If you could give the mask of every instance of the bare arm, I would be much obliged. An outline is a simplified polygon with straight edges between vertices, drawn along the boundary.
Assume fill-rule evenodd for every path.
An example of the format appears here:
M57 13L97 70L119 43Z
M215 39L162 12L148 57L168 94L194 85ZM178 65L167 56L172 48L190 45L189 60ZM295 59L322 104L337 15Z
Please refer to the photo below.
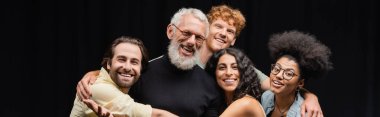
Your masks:
M261 82L261 88L264 92L265 91L270 89L270 81L268 77L266 80L265 78L265 80Z
M96 76L99 75L100 70L94 70L96 71L91 71L85 74L83 77L78 83L77 88L76 86L77 91L77 95L79 95L80 100L87 99L89 99L91 96L92 95L90 90L89 85L94 83L96 80Z
M237 100L230 104L227 108L220 116L221 117L238 117L247 116L260 117L264 117L266 116L265 113L262 108L260 103L255 99L250 97L244 97L242 98Z
M323 113L318 100L318 97L312 93L307 90L303 88L301 88L301 92L302 92L305 94L303 95L305 99L301 106L301 116L304 117L323 117ZM306 113L307 111L307 115Z
M152 112L152 116L150 117L178 117L178 116L169 112L168 111L159 109L153 108Z
M260 71L259 69L255 68L255 71L260 81L261 87L261 89L265 91L270 89L270 83L269 85L270 81L269 83L269 77Z

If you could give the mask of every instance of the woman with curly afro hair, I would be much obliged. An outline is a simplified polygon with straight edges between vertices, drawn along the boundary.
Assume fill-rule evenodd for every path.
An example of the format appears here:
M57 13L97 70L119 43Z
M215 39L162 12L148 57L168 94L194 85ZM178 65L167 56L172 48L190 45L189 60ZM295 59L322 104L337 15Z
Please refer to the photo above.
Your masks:
M260 86L259 80L255 71L254 65L250 59L241 51L237 49L233 48L227 48L219 51L214 54L210 59L205 70L214 77L215 77L218 84L224 93L225 101L226 101L225 106L220 109L225 111L219 117L265 117L265 114L261 105L259 101L262 92ZM227 109L223 109L228 105Z
M312 35L297 31L290 31L279 34L276 34L271 37L268 44L269 49L271 57L276 61L271 67L270 78L270 90L264 92L261 100L264 110L268 117L282 117L286 116L291 117L301 117L301 108L300 106L304 100L299 93L299 89L303 87L305 81L311 78L318 78L322 77L332 68L332 64L329 60L331 53L330 49L326 46L320 42ZM319 116L323 116L321 113ZM313 114L311 113L305 113L308 114Z

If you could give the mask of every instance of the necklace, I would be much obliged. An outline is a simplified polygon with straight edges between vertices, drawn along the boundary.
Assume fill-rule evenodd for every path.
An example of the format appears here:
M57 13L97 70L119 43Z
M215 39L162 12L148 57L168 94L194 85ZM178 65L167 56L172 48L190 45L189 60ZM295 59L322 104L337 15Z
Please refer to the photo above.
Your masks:
M280 112L281 116L279 117L284 117L285 112L289 109L292 103L291 103L287 106L288 107L283 110L280 109L277 103L276 102L276 107L279 112Z

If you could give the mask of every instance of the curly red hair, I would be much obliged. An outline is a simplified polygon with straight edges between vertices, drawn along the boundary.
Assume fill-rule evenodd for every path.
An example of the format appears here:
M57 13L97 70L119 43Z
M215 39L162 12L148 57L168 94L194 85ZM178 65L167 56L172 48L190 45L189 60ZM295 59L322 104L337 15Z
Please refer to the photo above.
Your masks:
M238 36L243 28L245 27L245 22L246 22L245 18L241 12L237 9L234 9L226 5L220 5L218 6L213 6L207 15L208 19L210 23L210 24L216 20L218 19L222 19L222 20L227 22L231 25L235 26L236 28L236 36Z

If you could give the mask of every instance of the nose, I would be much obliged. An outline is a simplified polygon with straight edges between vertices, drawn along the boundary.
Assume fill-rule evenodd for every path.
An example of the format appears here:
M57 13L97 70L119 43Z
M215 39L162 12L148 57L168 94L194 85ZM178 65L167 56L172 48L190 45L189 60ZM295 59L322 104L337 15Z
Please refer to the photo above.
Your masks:
M220 35L221 38L226 38L226 33L227 33L226 29L222 29L224 30L221 30Z
M129 62L126 62L124 66L123 65L124 69L128 72L131 71L132 66L131 65Z
M187 41L193 44L195 44L196 43L196 39L194 34L192 34Z
M280 72L276 74L276 78L281 79L281 80L284 79L283 76L284 70L280 70Z
M186 42L186 46L191 46L192 48L195 44L196 46L196 42L195 35L194 34L190 36L185 42ZM199 45L197 45L197 46L198 46Z
M228 68L226 70L226 74L227 76L231 76L232 74L232 69Z

